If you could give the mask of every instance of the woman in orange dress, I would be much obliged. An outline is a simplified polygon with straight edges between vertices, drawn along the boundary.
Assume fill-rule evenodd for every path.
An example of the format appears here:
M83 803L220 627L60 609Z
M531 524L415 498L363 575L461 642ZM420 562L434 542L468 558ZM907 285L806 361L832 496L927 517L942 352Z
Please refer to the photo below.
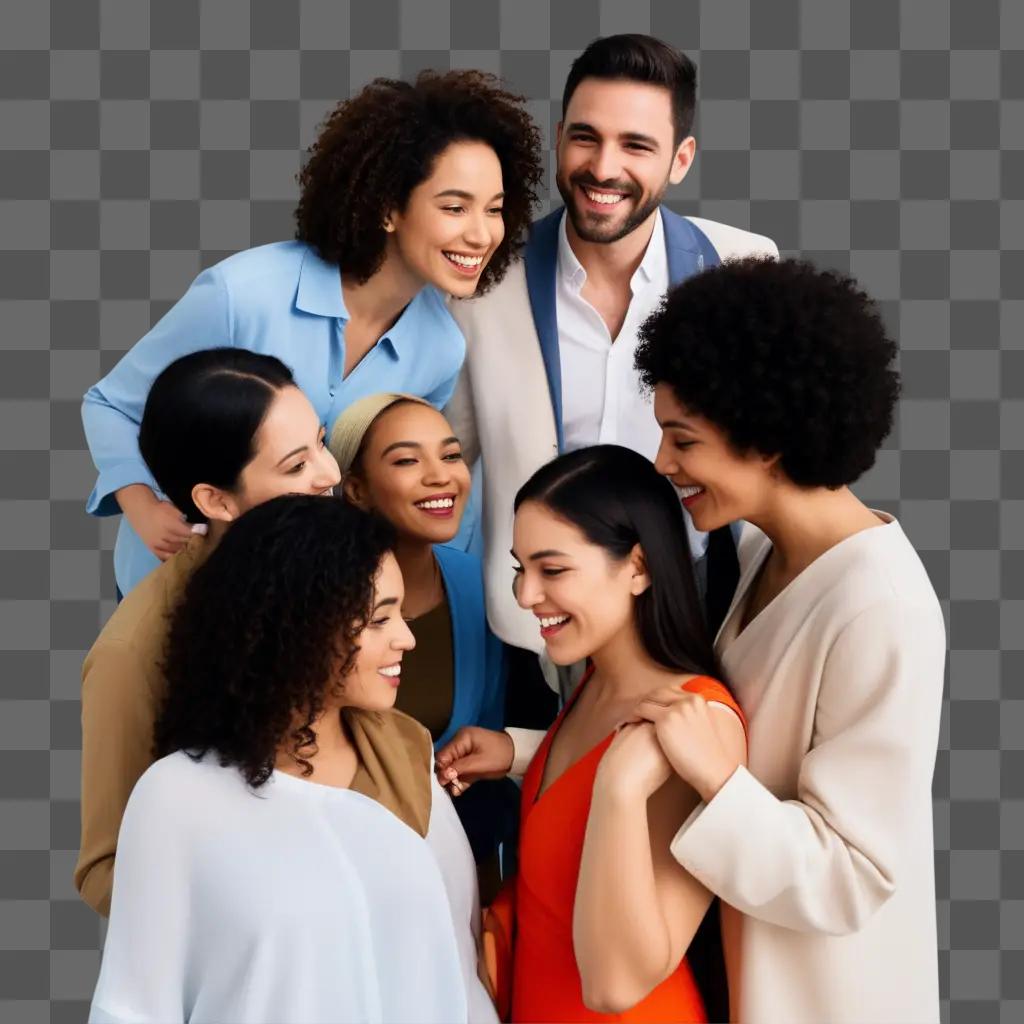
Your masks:
M625 1021L684 1022L707 1020L705 1006L685 954L712 900L712 894L671 857L670 840L700 801L696 791L670 769L651 723L636 714L646 696L670 687L713 724L716 741L707 746L708 767L745 760L745 729L739 708L716 674L715 656L701 615L680 505L673 488L644 457L618 446L597 446L563 455L538 471L517 495L514 540L517 602L535 615L550 658L558 666L587 661L588 669L532 761L524 780L515 915L510 1017L517 1022Z

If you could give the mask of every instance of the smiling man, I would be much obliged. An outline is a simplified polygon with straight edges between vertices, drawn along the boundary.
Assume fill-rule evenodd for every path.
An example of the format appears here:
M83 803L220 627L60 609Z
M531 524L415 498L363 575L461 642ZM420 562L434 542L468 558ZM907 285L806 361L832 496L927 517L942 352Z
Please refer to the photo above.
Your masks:
M557 186L564 205L534 224L523 262L513 267L501 285L484 297L451 304L467 341L467 361L448 415L469 459L483 455L483 526L488 613L494 631L511 645L539 650L539 636L530 616L517 607L511 591L511 510L516 489L541 465L560 452L598 443L622 444L653 460L661 437L649 397L640 387L633 364L639 326L659 305L669 287L731 256L778 254L771 239L711 221L679 216L663 204L667 188L682 181L693 163L697 143L691 133L696 99L696 67L682 52L651 36L628 34L597 39L573 63L564 88L561 121L557 129ZM713 538L692 529L691 546L713 627L721 619L736 582L735 550L728 530Z

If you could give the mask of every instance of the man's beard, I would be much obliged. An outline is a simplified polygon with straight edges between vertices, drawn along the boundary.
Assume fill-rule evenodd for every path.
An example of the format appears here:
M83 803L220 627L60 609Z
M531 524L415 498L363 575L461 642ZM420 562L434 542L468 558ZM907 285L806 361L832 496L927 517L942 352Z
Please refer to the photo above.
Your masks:
M640 191L633 183L606 182L601 184L588 174L580 175L567 179L556 173L556 184L575 232L582 241L601 244L609 244L617 241L631 233L652 215L661 202L669 183L667 178L657 193L650 195L646 202L638 203ZM576 186L611 189L628 193L621 202L636 203L631 212L618 227L592 219L588 212L581 212L577 207Z

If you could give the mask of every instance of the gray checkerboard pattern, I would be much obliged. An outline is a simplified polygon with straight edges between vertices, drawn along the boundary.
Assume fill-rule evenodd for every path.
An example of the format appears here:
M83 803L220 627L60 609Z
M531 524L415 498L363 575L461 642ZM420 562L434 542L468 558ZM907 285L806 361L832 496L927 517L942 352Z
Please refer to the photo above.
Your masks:
M79 422L80 395L176 300L199 270L240 248L290 236L300 155L329 106L376 75L409 76L422 67L477 67L500 73L527 98L550 141L569 61L595 36L618 31L651 31L693 54L701 74L697 164L671 197L673 207L767 233L785 250L855 273L878 299L901 343L905 393L898 428L858 493L899 516L922 555L947 613L951 648L947 705L934 787L943 1019L978 1024L1024 1020L1024 315L1024 3L1016 0L309 0L4 0L0 10L0 510L0 1019L27 1024L84 1020L98 965L102 929L70 885L78 837L80 663L113 604L112 522L86 518L82 507L94 476Z

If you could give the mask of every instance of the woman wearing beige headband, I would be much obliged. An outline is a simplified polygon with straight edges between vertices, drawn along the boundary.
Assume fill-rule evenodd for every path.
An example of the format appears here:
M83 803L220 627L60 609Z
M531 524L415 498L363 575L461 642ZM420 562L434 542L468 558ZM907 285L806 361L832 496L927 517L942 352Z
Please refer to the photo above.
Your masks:
M397 393L379 393L355 402L335 421L329 444L342 472L344 498L356 506L376 512L391 523L398 535L395 553L406 584L403 610L417 643L405 656L396 707L421 722L431 733L436 750L467 724L500 730L504 723L506 673L502 645L487 626L480 559L447 545L456 535L470 494L470 477L458 440L444 416L423 399ZM475 786L456 804L485 879L482 884L485 895L496 877L496 848L514 833L519 790L504 780Z

